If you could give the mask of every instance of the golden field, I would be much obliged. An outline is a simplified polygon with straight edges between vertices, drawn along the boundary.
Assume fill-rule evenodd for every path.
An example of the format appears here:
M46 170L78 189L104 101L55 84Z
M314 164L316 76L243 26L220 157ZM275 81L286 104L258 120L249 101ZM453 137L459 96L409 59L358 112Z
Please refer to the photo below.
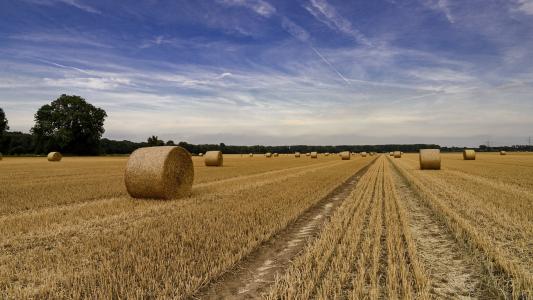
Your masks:
M442 171L419 171L418 154L404 154L401 158L356 156L344 161L336 155L314 159L282 155L276 158L225 155L223 167L204 167L202 158L194 157L195 180L192 197L171 201L132 199L126 193L123 180L126 157L64 158L60 163L51 163L42 158L4 158L0 165L0 298L190 298L234 268L286 228L343 182L359 171L364 170L357 183L334 212L305 244L273 282L263 283L262 296L269 299L456 298L532 297L533 284L533 154L510 154L506 156L478 153L475 161L464 161L461 154L442 154Z

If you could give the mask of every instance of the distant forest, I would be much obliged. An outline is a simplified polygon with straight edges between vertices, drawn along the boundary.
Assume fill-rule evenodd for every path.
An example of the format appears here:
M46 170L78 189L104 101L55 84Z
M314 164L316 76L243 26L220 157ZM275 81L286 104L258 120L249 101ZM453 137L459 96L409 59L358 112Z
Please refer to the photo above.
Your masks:
M185 142L174 143L172 140L166 141L159 140L156 135L148 138L146 142L118 141L105 138L101 139L99 145L99 155L111 155L128 154L138 148L142 147L168 145L177 145L183 147L193 154L204 153L211 150L220 150L224 153L231 154L256 153L264 153L268 152L287 153L301 152L304 153L313 151L334 153L342 151L363 152L361 151L374 152L388 152L392 151L415 152L422 148L439 148L444 152L451 152L462 151L466 147L444 147L434 144L399 144L377 145L347 145L325 146L296 145L284 146L267 146L259 145L249 146L227 145L223 143L217 144L192 144ZM0 142L0 152L6 155L39 155L46 154L46 152L37 148L36 143L36 137L30 133L12 132L4 132ZM506 151L533 151L532 147L525 145L520 145L500 147L489 147L482 145L475 150L483 152L504 150Z

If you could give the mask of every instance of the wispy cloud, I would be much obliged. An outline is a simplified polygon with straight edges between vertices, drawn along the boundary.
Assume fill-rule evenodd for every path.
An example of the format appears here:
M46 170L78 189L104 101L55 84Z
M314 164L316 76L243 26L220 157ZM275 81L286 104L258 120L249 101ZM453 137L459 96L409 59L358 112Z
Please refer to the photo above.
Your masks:
M325 0L311 0L309 4L305 6L308 12L312 14L316 19L325 24L332 29L339 31L352 37L359 43L370 47L371 43L366 36L352 26L351 22L339 14L336 9Z
M516 6L515 10L516 10L528 15L533 15L533 0L516 0Z
M303 28L286 17L282 17L282 22L281 24L284 30L285 30L291 35L297 39L303 42L307 42L309 40L310 36L308 32Z
M42 43L55 43L67 45L84 45L88 46L108 48L112 48L112 46L108 44L101 42L94 38L84 36L80 34L74 33L64 33L36 32L31 32L29 33L19 34L8 36L9 39L29 42Z
M100 14L103 13L99 10L87 4L86 4L80 0L23 0L34 4L43 5L49 5L63 4L71 6L79 9L88 13L96 14Z
M442 13L451 24L455 23L455 19L453 15L452 14L448 0L422 0L423 2L422 3L429 8Z
M228 5L233 6L237 6L246 7L253 10L253 11L262 16L267 17L271 16L272 15L276 12L276 10L272 5L265 1L261 0L219 0L219 2Z

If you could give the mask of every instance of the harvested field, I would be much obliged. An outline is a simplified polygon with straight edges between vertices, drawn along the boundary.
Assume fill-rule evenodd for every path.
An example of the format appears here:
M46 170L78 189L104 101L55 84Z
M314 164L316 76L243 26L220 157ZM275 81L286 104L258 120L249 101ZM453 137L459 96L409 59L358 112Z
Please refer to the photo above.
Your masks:
M533 296L533 154L477 153L476 160L464 161L461 153L442 154L442 170L419 170L418 154L403 153L401 160L382 155L344 160L335 155L313 159L282 155L275 159L258 156L225 155L223 168L206 168L202 157L193 157L195 175L192 196L173 201L134 199L128 196L124 184L125 157L65 158L57 165L40 158L4 158L0 169L0 298L227 298L244 299L262 297L271 299L342 298L358 299L423 298L527 298Z

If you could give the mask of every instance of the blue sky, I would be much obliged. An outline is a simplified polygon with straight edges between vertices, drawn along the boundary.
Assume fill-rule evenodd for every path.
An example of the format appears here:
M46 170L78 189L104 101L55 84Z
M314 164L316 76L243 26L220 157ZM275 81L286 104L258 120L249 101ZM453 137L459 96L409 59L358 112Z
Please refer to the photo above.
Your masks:
M261 144L334 144L433 143L470 146L479 145L490 139L493 144L525 144L533 129L533 0L388 0L378 1L300 0L290 1L256 0L172 1L144 0L135 1L73 0L0 0L0 105L6 112L12 130L28 131L33 124L33 115L40 106L53 100L63 93L80 95L108 112L105 137L117 139L144 140L153 133L161 138L196 143Z

